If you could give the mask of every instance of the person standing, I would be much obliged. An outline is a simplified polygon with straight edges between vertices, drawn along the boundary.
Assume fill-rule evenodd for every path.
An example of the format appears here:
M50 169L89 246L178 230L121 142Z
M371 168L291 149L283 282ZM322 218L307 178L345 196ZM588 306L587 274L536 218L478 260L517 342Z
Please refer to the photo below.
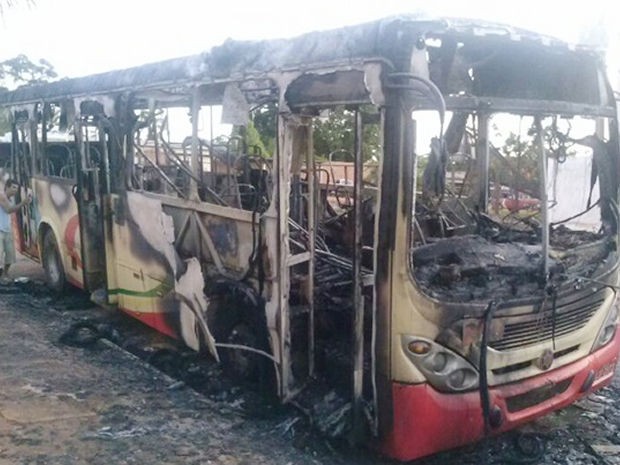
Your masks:
M5 284L10 280L8 274L10 266L15 262L15 254L11 224L10 215L31 202L32 198L29 193L26 198L17 204L12 200L19 189L19 185L14 179L8 179L5 183L4 190L0 192L0 258L4 257L4 266L0 270L0 283Z

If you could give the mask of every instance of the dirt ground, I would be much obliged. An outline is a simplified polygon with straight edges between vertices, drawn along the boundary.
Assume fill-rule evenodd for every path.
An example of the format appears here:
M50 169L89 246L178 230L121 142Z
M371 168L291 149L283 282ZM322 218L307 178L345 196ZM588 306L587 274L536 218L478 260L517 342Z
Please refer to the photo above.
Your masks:
M280 406L266 402L255 394L222 379L213 363L202 362L189 352L179 351L172 342L123 316L91 305L87 297L77 292L62 299L55 298L40 282L43 274L38 266L22 259L13 270L14 276L27 276L30 281L0 288L0 465L19 464L187 464L256 465L265 464L386 465L395 463L379 456L371 450L351 449L345 444L324 438L313 429L302 412L291 406ZM455 451L451 451L418 461L416 465L489 464L531 463L542 464L620 464L620 407L616 401L620 394L620 378L616 377L612 386L569 408L529 425L525 429ZM78 348L62 337L75 322L97 322L98 328L106 327L106 337ZM167 361L162 355L175 355Z

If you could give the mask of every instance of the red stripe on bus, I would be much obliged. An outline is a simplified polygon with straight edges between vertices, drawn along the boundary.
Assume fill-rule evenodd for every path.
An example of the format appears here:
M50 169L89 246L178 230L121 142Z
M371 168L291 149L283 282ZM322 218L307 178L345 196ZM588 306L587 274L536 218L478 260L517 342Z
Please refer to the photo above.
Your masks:
M80 251L77 250L76 245L76 235L78 234L79 224L79 220L78 215L74 215L69 221L66 226L65 231L64 238L68 253L69 257L73 260L78 268L82 269L83 266L80 255Z
M173 338L178 339L178 335L176 331L172 329L164 317L164 313L154 312L139 312L120 307L121 310L131 316L162 333Z

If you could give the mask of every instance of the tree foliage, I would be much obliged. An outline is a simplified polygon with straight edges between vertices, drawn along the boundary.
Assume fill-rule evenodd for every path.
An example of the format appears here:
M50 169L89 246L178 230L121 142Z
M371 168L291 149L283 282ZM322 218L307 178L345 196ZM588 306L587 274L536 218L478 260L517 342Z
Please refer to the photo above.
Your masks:
M510 133L504 143L500 150L502 158L494 157L491 162L491 169L495 175L496 181L503 185L508 185L521 188L531 193L538 191L539 181L538 159L539 155L538 145L534 138L521 138L516 134Z
M315 155L326 159L332 152L338 160L347 161L353 161L354 142L355 112L343 107L337 107L328 111L325 118L316 118L314 124L314 145ZM365 161L370 160L378 156L380 152L380 130L378 124L363 124L363 142L362 151ZM377 115L372 107L360 107L363 121L371 120Z
M313 128L314 138L314 148L315 156L326 159L333 153L334 160L345 161L352 161L354 148L354 124L355 112L341 106L324 111L321 116L314 118ZM246 138L255 130L267 155L275 152L277 129L277 106L273 104L268 104L253 111L251 124L248 128ZM380 134L379 125L375 123L363 124L363 154L365 160L370 160L378 156L380 152ZM363 121L378 120L378 114L374 112L374 107L361 107Z
M239 137L243 140L244 150L253 155L261 155L269 158L272 154L267 150L259 133L255 127L253 122L251 121L245 126L234 126L230 137Z
M21 54L13 58L2 61L0 61L0 91L5 91L16 87L34 85L49 81L54 79L58 76L54 68L48 61L41 59L36 63L30 60L26 55ZM10 130L6 116L0 111L0 136Z
M267 154L271 155L275 152L277 131L277 105L273 102L255 109L252 113L252 125L261 141L263 147Z
M44 59L40 59L37 63L31 61L24 53L12 58L0 62L0 89L5 90L25 85L34 85L49 81L54 79L58 76L52 65Z
M502 185L512 186L531 195L536 195L540 188L540 171L539 160L541 151L538 138L538 131L534 123L529 129L525 137L520 136L511 131L507 136L503 146L498 150L500 157L494 157L491 162L491 167L495 180ZM567 141L569 136L558 131L555 121L542 127L542 140L546 156L550 158L555 158L561 161L567 157L575 154L574 149L569 148Z

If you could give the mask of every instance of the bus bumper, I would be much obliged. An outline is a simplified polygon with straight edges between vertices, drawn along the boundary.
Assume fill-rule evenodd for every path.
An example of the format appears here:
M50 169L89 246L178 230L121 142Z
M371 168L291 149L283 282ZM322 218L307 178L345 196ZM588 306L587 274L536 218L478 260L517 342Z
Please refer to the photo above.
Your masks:
M407 461L480 440L484 431L479 391L456 394L447 394L436 391L428 384L409 385L392 383L393 419L392 428L380 443L380 450L385 454L398 460ZM491 405L496 415L501 411L500 424L491 430L493 434L509 430L570 404L587 394L608 385L613 377L620 347L620 329L610 343L584 358L562 367L519 382L489 388Z

